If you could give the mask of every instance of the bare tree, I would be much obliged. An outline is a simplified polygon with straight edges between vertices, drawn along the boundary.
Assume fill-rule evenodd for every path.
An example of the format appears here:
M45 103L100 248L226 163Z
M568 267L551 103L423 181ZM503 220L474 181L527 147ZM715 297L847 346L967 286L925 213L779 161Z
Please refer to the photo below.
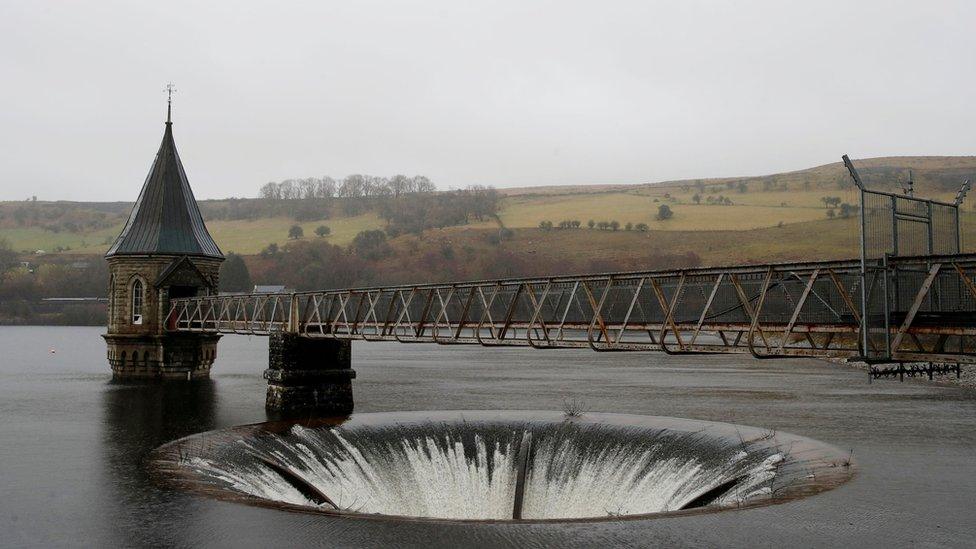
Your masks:
M327 175L317 181L316 196L320 198L331 198L336 195L337 185L335 180Z
M340 196L347 198L358 198L363 196L364 176L357 174L353 174L345 177L339 192Z
M398 175L393 176L389 181L389 186L394 198L398 197L411 191L413 184L412 180L404 175Z
M279 187L280 198L286 200L294 199L298 197L298 191L294 181L290 179L281 182L278 187Z
M280 199L280 191L278 185L274 182L268 182L260 188L259 194L261 198L276 200L276 199Z
M298 192L299 198L309 199L315 197L317 185L318 181L314 178L304 178L299 180L296 185Z
M431 193L436 191L435 185L426 176L417 175L412 178L412 181L414 192L421 193Z

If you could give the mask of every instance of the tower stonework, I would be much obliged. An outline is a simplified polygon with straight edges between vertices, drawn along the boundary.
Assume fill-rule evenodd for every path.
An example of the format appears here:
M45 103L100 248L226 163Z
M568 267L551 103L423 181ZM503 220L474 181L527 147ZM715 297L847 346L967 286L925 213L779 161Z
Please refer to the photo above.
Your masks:
M108 345L108 359L115 378L164 378L187 379L207 377L214 360L220 336L216 334L172 333L165 330L170 298L216 294L218 286L219 269L224 257L207 230L188 182L173 139L172 124L168 115L162 142L152 167L124 228L106 255L110 271L107 333L103 336Z

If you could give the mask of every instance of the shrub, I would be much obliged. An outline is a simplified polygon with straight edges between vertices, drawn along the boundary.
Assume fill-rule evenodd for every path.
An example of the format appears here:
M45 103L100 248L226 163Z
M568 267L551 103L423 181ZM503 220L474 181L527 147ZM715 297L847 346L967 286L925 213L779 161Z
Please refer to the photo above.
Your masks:
M350 246L354 254L362 258L369 260L379 260L391 254L392 250L387 242L386 235L382 230L367 230L359 233L354 239Z
M231 292L249 292L253 287L248 268L240 255L233 253L228 253L225 260L221 265L219 269L219 287L220 291Z
M673 217L673 212L669 206L665 204L660 204L656 218L659 220L665 220L669 219Z
M564 400L563 405L564 416L567 418L577 418L582 416L588 412L589 409L584 400L574 398L570 400Z

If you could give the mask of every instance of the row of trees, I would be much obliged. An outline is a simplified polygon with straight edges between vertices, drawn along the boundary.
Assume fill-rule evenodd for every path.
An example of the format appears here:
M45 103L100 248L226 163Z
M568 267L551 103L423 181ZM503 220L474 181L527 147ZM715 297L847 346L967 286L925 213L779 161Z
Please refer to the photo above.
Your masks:
M50 297L107 297L108 264L100 258L81 261L74 257L53 259L28 269L21 264L16 253L5 239L0 239L0 301L22 299L32 300Z
M577 220L569 220L561 221L558 225L554 225L551 221L545 220L539 223L539 228L547 231L555 229L559 230L572 229L577 229L581 227L581 222ZM617 231L621 228L621 224L617 220L597 222L593 220L589 220L586 226L590 229ZM629 231L634 230L644 232L649 231L649 226L644 223L640 223L634 224L630 222L623 225L624 230Z
M554 229L574 229L582 227L580 220L564 220L555 225L550 220L544 220L539 223L539 228L546 231ZM605 221L595 221L591 219L587 223L588 229L594 229L616 231L621 228L621 224L617 220ZM660 221L664 221L672 218L675 212L666 204L660 204L655 218ZM634 224L629 222L624 225L624 229L628 231L633 230L644 232L649 231L649 226L644 223L640 223Z
M319 198L348 198L395 197L412 193L431 193L436 191L436 187L427 177L420 175L410 177L398 174L388 178L361 174L353 174L337 180L329 176L318 178L313 177L296 179L289 179L279 182L269 182L260 188L259 194L261 198L272 200L297 200Z
M425 176L410 177L398 175L389 178L355 174L338 181L330 177L287 180L279 183L271 182L261 187L260 196L269 208L284 207L298 221L327 219L336 202L346 215L356 215L372 209L387 222L386 232L392 236L408 233L420 235L426 229L468 224L472 219L482 221L496 215L501 197L495 188L477 185L457 190L437 192L434 184ZM290 239L301 237L290 235Z
M39 203L35 201L0 204L0 228L21 227L38 227L56 233L64 232L73 233L98 230L110 227L118 222L118 215L108 212L85 208L70 204L54 203Z
M551 221L545 220L539 223L539 228L546 230L551 230L554 228L561 230L572 229L577 229L581 227L581 222L578 220L564 220L559 222L558 225L554 225ZM593 223L592 219L589 223Z
M728 197L721 195L716 196L708 195L705 199L706 204L711 205L733 205L733 201ZM697 193L693 195L692 199L695 204L701 204L702 200L702 196Z
M715 185L706 188L706 184L700 180L691 185L700 193L704 193L708 190L713 193L718 193L722 191L722 185ZM736 189L740 193L746 193L748 190L748 186L746 182L742 181L726 181L724 184L725 189L730 190ZM682 185L682 192L689 192L691 187L688 185Z
M472 220L482 221L496 216L501 197L497 190L491 187L479 186L472 186L465 189L436 193L417 193L404 195L396 199L381 201L378 207L378 215L387 222L386 231L391 237L409 233L419 235L426 229L437 228L467 224Z
M69 304L48 304L39 300L51 297L107 297L108 264L100 258L86 261L76 258L61 258L28 268L21 264L16 253L5 239L0 238L0 324L50 324L97 325L105 322L105 309L103 304L92 302Z

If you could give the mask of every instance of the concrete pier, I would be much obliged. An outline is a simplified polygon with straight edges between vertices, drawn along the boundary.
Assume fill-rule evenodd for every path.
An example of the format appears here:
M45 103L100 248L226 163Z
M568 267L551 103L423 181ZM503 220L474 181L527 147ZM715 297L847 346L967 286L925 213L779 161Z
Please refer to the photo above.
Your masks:
M269 368L263 373L268 382L266 408L271 411L282 412L307 412L322 415L349 415L354 409L352 381L355 377L355 371L351 369L351 342L342 340L304 338L296 333L272 333L269 338Z

